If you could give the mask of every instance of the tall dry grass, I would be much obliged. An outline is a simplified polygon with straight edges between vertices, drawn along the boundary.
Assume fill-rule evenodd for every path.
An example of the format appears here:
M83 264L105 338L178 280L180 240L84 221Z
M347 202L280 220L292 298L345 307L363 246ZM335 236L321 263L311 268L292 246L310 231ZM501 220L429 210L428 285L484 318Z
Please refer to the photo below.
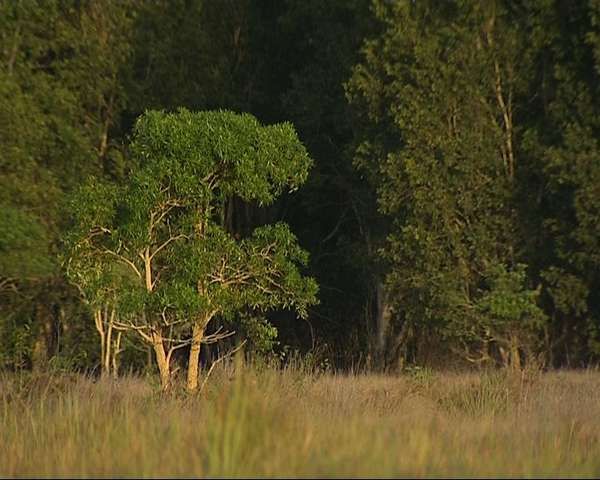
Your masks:
M193 397L175 392L165 397L144 379L134 378L98 382L77 376L41 377L3 376L0 380L0 476L136 476L151 477L176 476L367 476L378 477L401 476L600 476L600 372L446 374L421 371L402 376L310 374L297 369L239 368L235 372L226 367L214 373L203 395Z

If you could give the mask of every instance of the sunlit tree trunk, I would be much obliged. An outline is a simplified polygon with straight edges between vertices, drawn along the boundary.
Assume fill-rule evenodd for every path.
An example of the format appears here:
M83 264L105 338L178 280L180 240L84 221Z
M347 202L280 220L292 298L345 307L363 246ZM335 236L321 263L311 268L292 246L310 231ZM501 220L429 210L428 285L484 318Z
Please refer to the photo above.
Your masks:
M101 350L100 355L101 375L106 376L104 359L106 355L107 346L106 343L106 334L104 330L104 324L102 316L102 308L96 308L93 314L94 318L95 326L100 338L100 342Z
M199 377L199 359L202 340L204 336L204 333L206 322L194 324L191 347L189 354L187 378L187 387L188 391L193 392L197 390Z
M151 335L153 348L155 353L157 365L158 366L162 390L166 391L170 388L171 378L170 366L165 349L162 335L160 331L155 330Z
M120 347L122 332L118 331L116 339L114 335L115 330L116 310L105 305L104 308L97 308L93 311L95 326L100 338L101 354L100 358L101 374L102 378L107 378L111 376L116 377L117 374L118 356L120 352Z
M116 339L114 343L111 359L111 370L113 378L117 378L119 367L118 356L121 351L120 347L122 338L122 333L120 330L117 335Z

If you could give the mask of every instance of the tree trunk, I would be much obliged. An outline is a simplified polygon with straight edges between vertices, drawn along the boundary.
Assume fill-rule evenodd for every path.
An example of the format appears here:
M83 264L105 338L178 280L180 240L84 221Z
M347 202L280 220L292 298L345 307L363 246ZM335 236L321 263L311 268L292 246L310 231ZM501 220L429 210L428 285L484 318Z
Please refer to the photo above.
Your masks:
M501 356L502 362L503 367L516 370L520 370L522 368L521 355L519 349L520 344L519 340L518 335L514 333L510 333L508 337L504 342L506 346L499 346L499 351Z
M108 378L110 377L111 367L112 345L113 322L108 319L108 312L109 311L105 310L105 316L104 321L107 321L106 346L105 357L103 360L103 368L102 372L104 377Z
M35 371L41 371L47 368L50 360L56 353L56 344L55 340L56 334L56 319L54 316L53 305L49 306L43 300L37 302L35 314L35 319L38 325L38 330L32 352L31 360L32 362L32 369Z
M160 376L162 390L167 391L170 387L170 367L165 350L161 333L157 331L152 333L152 343L155 353Z
M104 360L106 353L106 336L104 330L102 315L102 311L100 308L96 308L93 314L94 318L95 326L100 338L100 343L101 349L100 356L101 376L104 377L106 373L104 370L105 366L104 364Z
M192 392L196 391L198 387L199 371L199 360L201 345L204 334L205 324L196 323L193 328L192 341L189 356L187 378L187 387L188 391Z
M511 367L515 370L520 370L522 366L521 358L519 350L520 343L517 335L513 333L510 337L510 357Z
M114 378L116 375L117 356L120 352L120 348L121 332L118 332L117 339L113 337L116 312L114 308L109 309L108 305L103 308L97 308L94 312L94 318L96 329L100 337L101 349L101 357L100 362L102 378L108 378L112 375Z
M392 312L388 300L388 296L385 290L385 286L381 280L377 282L376 289L376 293L377 309L376 314L377 344L377 353L378 361L381 367L385 367L385 361L388 344L388 336Z
M121 351L120 347L121 343L122 336L122 332L119 331L116 339L114 343L112 355L112 363L111 367L112 371L112 376L116 379L118 375L119 364L118 360L118 356Z

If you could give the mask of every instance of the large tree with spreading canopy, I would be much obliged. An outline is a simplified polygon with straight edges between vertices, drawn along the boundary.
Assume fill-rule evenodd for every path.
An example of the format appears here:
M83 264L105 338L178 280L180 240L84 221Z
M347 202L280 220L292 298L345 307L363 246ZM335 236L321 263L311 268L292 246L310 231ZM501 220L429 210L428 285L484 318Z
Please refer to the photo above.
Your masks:
M187 385L189 390L197 390L199 353L202 342L216 340L206 336L207 325L216 317L232 317L245 308L259 313L273 308L291 308L304 317L308 306L316 302L317 285L312 279L301 275L299 267L307 263L307 256L288 227L282 223L258 227L246 238L238 238L226 229L224 219L227 200L232 196L264 205L270 204L283 192L296 190L306 179L312 161L289 123L263 126L251 115L223 111L193 112L181 109L174 113L151 111L137 119L130 148L136 165L125 185L91 182L78 191L72 202L74 226L69 239L72 246L69 270L72 278L101 317L99 323L110 328L135 330L154 350L163 388L169 388L172 352L181 347L189 347Z

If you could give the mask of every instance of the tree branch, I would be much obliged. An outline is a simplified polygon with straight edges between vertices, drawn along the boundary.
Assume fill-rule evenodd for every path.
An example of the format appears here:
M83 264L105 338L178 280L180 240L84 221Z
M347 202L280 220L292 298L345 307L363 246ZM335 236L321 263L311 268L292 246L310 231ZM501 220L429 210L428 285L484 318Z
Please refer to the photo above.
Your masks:
M103 252L110 255L114 256L131 267L136 274L139 278L143 278L139 270L133 262L122 255L119 254L113 251L108 249L104 249Z
M123 331L128 331L132 330L137 332L147 343L152 343L152 337L148 334L143 332L151 327L149 325L139 326L134 324L130 322L126 323L115 320L113 326L115 329Z
M228 338L232 336L237 332L233 331L223 333L220 333L223 327L219 327L219 329L214 333L209 335L205 335L202 340L203 345L204 344L211 344L216 343L226 338Z
M180 235L172 236L153 251L153 252L150 256L150 261L162 250L174 241L178 240L182 238L187 238L187 235L183 234L178 234Z
M188 345L191 344L191 340L188 340L177 345L170 347L166 357L167 359L167 363L170 364L170 360L172 355L175 351Z
M225 358L229 357L234 354L238 351L245 345L246 341L245 339L239 346L231 350L226 354L218 358L211 366L205 377L203 382L199 390L200 394L203 390L209 378L211 373L218 363L222 362Z

